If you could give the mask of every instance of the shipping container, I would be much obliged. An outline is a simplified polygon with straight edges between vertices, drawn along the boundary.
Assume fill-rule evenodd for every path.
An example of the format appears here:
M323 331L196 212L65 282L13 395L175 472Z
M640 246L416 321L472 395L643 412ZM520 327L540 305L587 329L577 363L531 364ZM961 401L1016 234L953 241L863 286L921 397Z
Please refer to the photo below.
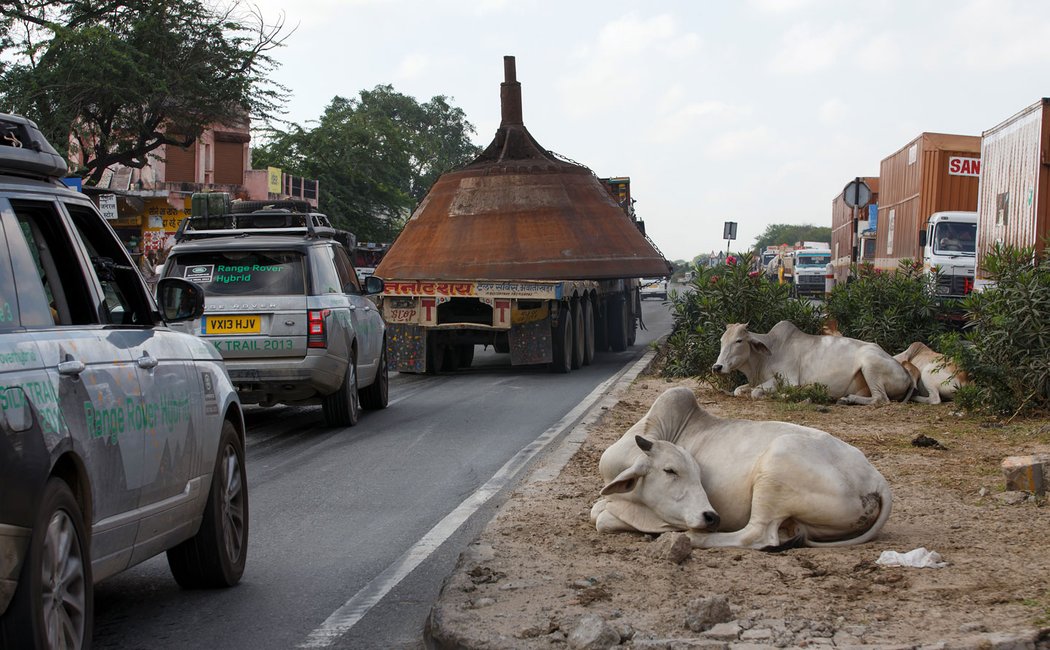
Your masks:
M919 239L931 214L943 211L976 211L981 160L981 136L923 133L898 151L882 160L880 168L880 192L877 218L875 268L896 269L901 259L923 260Z
M1000 124L984 132L981 150L982 166L978 208L977 259L979 284L986 279L981 270L983 259L995 243L1016 247L1034 247L1037 252L1042 253L1050 236L1050 218L1048 212L1050 199L1050 99L1043 98Z
M867 184L873 194L869 205L856 209L856 224L854 220L854 210L846 204L844 195L841 190L834 198L832 202L832 260L836 282L845 282L849 274L851 265L857 262L862 252L861 233L875 226L876 220L872 218L878 203L879 177L860 177L860 180ZM848 182L843 184L845 188Z

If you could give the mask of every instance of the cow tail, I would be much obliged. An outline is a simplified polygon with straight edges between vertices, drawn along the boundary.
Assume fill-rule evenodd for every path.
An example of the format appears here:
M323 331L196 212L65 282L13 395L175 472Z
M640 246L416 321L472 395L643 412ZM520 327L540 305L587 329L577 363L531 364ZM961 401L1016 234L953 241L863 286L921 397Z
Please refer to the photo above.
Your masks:
M892 492L887 482L884 479L877 493L880 503L880 512L874 523L858 537L847 538L826 542L819 542L807 539L804 544L809 547L832 547L863 544L868 542L876 537L889 518L892 508Z

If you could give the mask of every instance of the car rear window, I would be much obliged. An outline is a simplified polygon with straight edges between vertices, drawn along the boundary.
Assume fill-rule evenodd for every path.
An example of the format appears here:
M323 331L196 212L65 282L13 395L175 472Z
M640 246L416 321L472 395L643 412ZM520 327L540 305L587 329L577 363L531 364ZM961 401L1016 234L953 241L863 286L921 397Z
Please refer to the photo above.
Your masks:
M183 278L201 285L207 295L301 295L307 292L302 253L290 251L243 252L239 251L210 251L174 255L167 263L165 276Z

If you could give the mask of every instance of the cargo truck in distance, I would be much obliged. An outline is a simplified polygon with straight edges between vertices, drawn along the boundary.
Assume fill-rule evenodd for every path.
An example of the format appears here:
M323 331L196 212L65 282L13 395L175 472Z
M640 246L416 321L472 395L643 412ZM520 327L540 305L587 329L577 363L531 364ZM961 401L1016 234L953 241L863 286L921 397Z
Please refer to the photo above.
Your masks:
M921 263L929 273L938 273L938 296L950 299L961 298L973 289L974 257L961 251L950 251L940 245L941 233L958 230L962 236L975 234L979 181L981 170L981 138L977 136L924 133L881 162L875 266L884 270L896 270L901 260L907 259ZM973 250L972 238L968 246Z
M820 247L813 247L796 250L794 253L793 290L796 296L823 296L825 292L825 283L828 266L831 262L831 250L824 244Z
M388 326L388 357L392 370L437 373L471 365L476 345L491 345L498 352L509 353L512 365L549 364L551 371L563 373L590 363L597 351L622 351L634 343L640 311L639 278L667 277L673 268L644 235L640 222L634 219L627 178L600 180L586 167L558 158L539 145L522 123L521 92L512 57L504 57L505 81L501 86L502 121L492 143L471 163L441 176L421 202L374 272L385 283L381 309Z
M936 293L939 297L958 299L967 295L974 289L976 250L977 212L938 212L930 216L926 230L920 233L920 245L923 251L922 259L925 272L937 276Z

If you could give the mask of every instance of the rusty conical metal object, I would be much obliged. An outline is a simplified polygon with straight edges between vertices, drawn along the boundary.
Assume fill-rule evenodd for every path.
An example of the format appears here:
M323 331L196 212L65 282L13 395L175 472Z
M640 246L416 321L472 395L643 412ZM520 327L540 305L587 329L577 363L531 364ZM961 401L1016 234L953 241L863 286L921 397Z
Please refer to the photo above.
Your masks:
M588 168L561 160L539 145L522 123L520 83L516 81L514 57L505 57L505 80L501 85L502 122L491 144L470 164L440 177L417 208L375 272L384 279L423 280L593 280L667 275L671 267L618 205L600 181Z

